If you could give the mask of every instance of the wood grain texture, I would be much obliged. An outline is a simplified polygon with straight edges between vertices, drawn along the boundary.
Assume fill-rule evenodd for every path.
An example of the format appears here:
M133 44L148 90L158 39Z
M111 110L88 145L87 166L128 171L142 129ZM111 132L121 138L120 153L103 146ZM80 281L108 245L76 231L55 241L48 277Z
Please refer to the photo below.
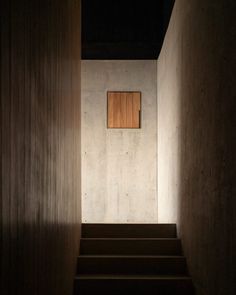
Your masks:
M141 92L112 92L108 91L108 128L140 128L140 120L141 100Z
M65 295L72 294L73 282L80 232L80 0L9 0L1 2L0 12L1 16L1 137L1 201L0 205L1 225L1 256L0 293L4 295L50 294Z
M133 123L132 121L132 126L135 128L139 128L141 123L140 121L140 117L141 103L140 93L136 93L138 92L134 93L133 94L133 107L132 111L133 111L132 115Z
M132 93L127 93L126 96L127 112L129 114L126 119L126 123L128 127L131 127L133 123L133 97Z

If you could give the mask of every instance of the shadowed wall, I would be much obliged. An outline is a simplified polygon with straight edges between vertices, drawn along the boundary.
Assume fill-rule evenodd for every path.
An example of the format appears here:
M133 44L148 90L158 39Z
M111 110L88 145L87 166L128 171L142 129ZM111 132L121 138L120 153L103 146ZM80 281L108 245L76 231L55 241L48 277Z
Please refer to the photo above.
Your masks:
M188 259L189 266L199 295L231 295L236 294L235 256L236 242L235 234L236 226L235 208L236 204L235 195L235 145L236 141L235 134L236 86L235 82L236 70L236 23L235 15L236 3L232 0L205 1L201 0L176 0L170 23L158 63L158 202L158 210L159 222L177 222L185 253Z
M67 295L72 294L73 281L80 234L80 4L79 0L21 0L1 1L1 144L1 252L1 282L0 293L4 295L34 295L44 295L48 294Z

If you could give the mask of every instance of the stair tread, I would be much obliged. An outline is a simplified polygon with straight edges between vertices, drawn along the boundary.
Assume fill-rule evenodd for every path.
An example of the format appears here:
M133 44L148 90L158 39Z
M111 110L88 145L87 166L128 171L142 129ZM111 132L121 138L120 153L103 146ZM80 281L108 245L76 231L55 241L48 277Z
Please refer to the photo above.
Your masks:
M122 223L114 223L116 224L108 223L82 223L82 237L177 237L176 224L169 224L163 223L164 224L151 223L153 224L147 223L130 223L126 224Z
M172 241L181 240L178 238L101 238L97 237L99 238L81 238L81 240L98 241L96 240L107 241L113 240L116 241L124 240L127 241L141 241L145 240L150 241L160 241L158 240L170 241L168 240Z
M190 281L192 280L190 276L186 276L170 275L166 276L168 275L111 275L113 274L107 275L108 274L100 275L102 274L97 275L97 274L90 275L84 274L86 275L81 274L76 276L76 279L118 279L141 279L150 280L148 279L161 280L190 280Z
M127 224L87 223L82 225L82 234L80 252L78 257L77 272L75 279L75 294L83 294L87 295L96 293L107 295L133 294L142 295L155 291L161 295L179 294L184 295L194 294L192 279L188 272L186 258L182 253L181 239L177 238L176 224L154 224L133 223Z
M77 257L79 258L145 258L149 259L158 258L162 259L171 258L175 259L177 258L182 259L186 259L185 256L181 255L123 255L125 254L117 255L92 255L82 254Z
M149 227L154 226L160 227L158 226L165 226L169 227L174 226L175 228L176 224L174 223L82 223L82 226L101 226L99 225L106 226L110 226L114 227L119 226L127 227L132 226L145 226Z
M89 238L81 239L81 244L80 253L90 255L94 254L97 255L101 254L110 255L152 255L182 255L181 244L181 240L176 238L167 239L159 238L152 239L150 238L133 238L129 239L119 238L103 238L99 239Z

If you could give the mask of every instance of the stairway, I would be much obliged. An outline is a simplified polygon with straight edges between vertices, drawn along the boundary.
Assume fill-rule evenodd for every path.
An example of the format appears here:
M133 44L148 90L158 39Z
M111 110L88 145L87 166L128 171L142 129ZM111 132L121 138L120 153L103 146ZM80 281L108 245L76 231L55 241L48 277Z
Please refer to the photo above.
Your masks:
M82 236L80 250L80 256L78 257L77 272L75 282L74 295L88 295L92 294L113 295L142 295L146 294L169 295L190 295L194 294L193 284L188 272L185 258L182 254L181 241L177 238L176 231L176 225L172 224L82 224Z

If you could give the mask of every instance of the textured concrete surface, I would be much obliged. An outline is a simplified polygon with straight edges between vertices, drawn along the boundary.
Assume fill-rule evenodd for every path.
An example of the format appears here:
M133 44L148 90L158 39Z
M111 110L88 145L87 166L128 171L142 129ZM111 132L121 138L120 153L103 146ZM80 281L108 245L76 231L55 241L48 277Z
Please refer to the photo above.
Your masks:
M176 0L172 17L158 63L158 204L159 222L177 222L185 253L188 259L188 263L196 285L198 295L232 295L236 293L235 251L236 247L235 190L235 142L235 110L236 86L235 82L236 70L236 24L235 13L236 5L235 1Z
M156 152L157 132L156 121L156 61L82 61L82 208L83 222L152 222L157 222L156 169ZM120 91L142 91L142 116L141 129L107 129L107 90Z

